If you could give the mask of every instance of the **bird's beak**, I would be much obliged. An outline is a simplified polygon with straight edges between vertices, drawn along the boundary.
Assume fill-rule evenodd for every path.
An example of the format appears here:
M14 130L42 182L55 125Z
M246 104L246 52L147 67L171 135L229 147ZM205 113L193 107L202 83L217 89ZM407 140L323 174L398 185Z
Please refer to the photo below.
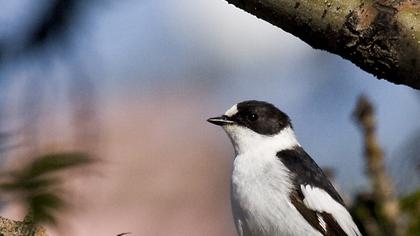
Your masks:
M211 123L216 125L221 126L229 124L234 124L234 121L230 119L231 118L225 115L221 115L223 116L217 117L209 118L207 121Z

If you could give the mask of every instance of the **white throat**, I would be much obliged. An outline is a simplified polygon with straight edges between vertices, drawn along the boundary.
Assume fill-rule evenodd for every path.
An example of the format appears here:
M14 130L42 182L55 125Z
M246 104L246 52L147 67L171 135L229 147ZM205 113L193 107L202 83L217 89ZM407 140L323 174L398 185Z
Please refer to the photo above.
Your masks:
M275 153L282 150L291 149L296 146L300 146L297 140L294 132L292 128L288 126L281 130L278 134L274 135L264 135L257 133L252 130L248 128L237 125L227 125L223 127L229 136L233 144L235 151L236 155L239 155L243 153L260 151L269 152L271 151Z

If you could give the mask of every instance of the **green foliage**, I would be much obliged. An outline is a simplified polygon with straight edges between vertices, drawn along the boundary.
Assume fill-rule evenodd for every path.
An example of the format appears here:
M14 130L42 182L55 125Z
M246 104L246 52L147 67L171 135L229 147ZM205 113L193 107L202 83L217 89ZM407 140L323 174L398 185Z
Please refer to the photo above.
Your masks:
M379 219L382 218L378 214L379 212L377 211L378 207L371 194L366 193L362 193L357 195L354 201L352 208L350 209L351 213L358 224L359 228L362 232L363 235L378 236L385 235L384 229L382 228L383 224L381 224Z
M351 210L354 217L361 225L361 229L364 230L368 228L370 232L363 234L366 235L375 236L386 235L386 229L387 225L378 208L377 202L373 199L371 195L367 194L359 194L356 198L353 206ZM407 196L400 198L399 202L402 213L403 213L404 221L408 221L406 230L404 236L416 236L420 235L420 190Z
M80 153L60 153L58 154L47 154L35 159L34 161L20 172L22 178L26 178L29 179L41 177L61 170L80 166L91 162L91 160L86 154Z
M410 221L408 227L408 231L406 235L409 236L416 236L420 235L420 190L417 191L407 196L402 198L400 201L400 205L402 210L409 215Z
M47 154L36 158L30 163L21 169L16 171L12 171L0 174L0 191L13 194L25 203L28 209L28 214L25 220L34 224L45 223L56 224L55 214L57 210L61 210L66 207L66 203L62 196L62 192L60 189L63 179L56 173L69 169L83 166L92 163L93 159L82 153L73 152L71 153L57 153Z

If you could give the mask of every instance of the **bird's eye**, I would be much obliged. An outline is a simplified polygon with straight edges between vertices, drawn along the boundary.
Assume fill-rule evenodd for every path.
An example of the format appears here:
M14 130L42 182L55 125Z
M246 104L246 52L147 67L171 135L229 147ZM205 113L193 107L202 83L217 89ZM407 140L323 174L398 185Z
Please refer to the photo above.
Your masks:
M252 113L248 115L248 120L252 121L256 121L258 119L258 115L253 113Z

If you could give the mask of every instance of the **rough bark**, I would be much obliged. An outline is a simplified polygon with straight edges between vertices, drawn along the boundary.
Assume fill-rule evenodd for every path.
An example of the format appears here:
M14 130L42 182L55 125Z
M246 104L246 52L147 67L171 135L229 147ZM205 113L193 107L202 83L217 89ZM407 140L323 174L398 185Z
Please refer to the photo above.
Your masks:
M25 221L16 221L5 218L0 216L0 236L48 236L48 235L46 231L43 227L34 225L30 222L23 220Z
M404 84L416 89L420 89L420 0L414 0L226 0L226 1L295 35L315 48L329 51L348 59L366 71L371 73L380 79L384 79L397 84Z
M366 166L366 170L372 185L372 193L375 203L379 206L378 210L385 223L384 228L386 235L403 235L403 230L399 221L400 217L400 211L398 202L395 195L392 181L388 175L385 167L383 151L378 143L376 132L376 123L374 109L371 103L366 97L362 96L358 102L353 115L357 123L360 127L363 133L364 138L364 142Z

